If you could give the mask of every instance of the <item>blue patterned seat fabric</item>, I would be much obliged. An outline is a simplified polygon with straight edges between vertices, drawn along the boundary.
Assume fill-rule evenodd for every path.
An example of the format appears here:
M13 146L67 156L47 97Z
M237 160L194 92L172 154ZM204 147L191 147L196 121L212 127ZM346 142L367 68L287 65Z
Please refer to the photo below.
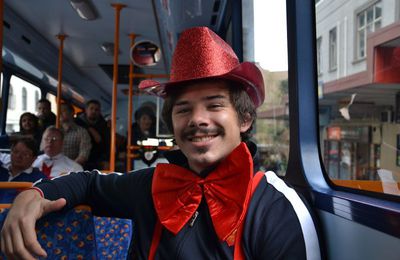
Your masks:
M87 210L75 208L65 213L52 213L38 221L36 226L38 239L43 248L45 249L48 255L48 259L126 259L132 234L132 225L130 220L92 216L91 210ZM2 226L8 209L0 209L0 229ZM1 253L0 254L0 259L6 259Z

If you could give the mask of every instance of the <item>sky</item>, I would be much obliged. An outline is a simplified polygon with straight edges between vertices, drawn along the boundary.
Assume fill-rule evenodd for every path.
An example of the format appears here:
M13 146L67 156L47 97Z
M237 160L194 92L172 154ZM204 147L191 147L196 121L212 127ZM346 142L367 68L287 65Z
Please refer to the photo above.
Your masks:
M260 63L262 68L271 71L287 71L287 52L286 29L286 19L285 0L254 0L254 19L255 47L255 61Z

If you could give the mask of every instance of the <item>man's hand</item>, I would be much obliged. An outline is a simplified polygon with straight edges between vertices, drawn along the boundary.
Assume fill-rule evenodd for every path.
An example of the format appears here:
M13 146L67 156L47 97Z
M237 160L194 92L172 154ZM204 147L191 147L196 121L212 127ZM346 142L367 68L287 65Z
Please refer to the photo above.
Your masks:
M65 199L60 199L53 201L48 200L41 197L39 192L35 190L27 190L17 196L8 214L1 231L1 249L8 259L34 259L38 257L47 257L46 253L39 243L36 236L35 227L36 220L49 213L55 211L62 209L66 203Z

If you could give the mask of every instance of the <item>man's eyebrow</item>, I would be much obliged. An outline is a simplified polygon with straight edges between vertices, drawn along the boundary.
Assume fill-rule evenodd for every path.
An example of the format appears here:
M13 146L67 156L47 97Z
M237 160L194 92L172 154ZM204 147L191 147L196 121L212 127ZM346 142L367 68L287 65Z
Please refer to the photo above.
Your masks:
M203 98L203 100L210 101L210 100L223 99L228 99L228 97L224 95L210 95L212 96L207 96ZM187 100L180 100L179 102L179 100L173 105L176 106L181 106L189 104L189 101Z

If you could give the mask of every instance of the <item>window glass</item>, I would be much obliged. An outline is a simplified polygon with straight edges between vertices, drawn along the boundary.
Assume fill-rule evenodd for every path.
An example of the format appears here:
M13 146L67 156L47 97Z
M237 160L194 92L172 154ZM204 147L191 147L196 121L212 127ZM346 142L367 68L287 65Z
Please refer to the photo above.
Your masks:
M335 70L337 66L337 34L336 27L329 31L329 69L331 70Z
M27 91L25 87L23 87L22 90L22 110L25 111L27 110Z
M272 170L276 172L280 175L284 175L286 171L289 148L288 97L288 76L286 30L286 10L285 1L276 1L254 0L254 23L254 58L245 56L245 60L252 61L256 61L259 65L263 72L266 96L265 102L258 110L254 138L257 142L261 157L261 165L266 170ZM248 1L243 1L243 6L248 6ZM251 31L251 25L246 28L247 32Z
M46 99L50 101L51 105L51 111L55 114L57 115L57 100L56 96L49 92L46 95Z
M321 58L321 49L322 41L322 37L318 37L317 42L317 51L316 49L317 53L317 73L320 74L322 73L321 66L322 65Z
M322 1L316 8L316 29L318 36L325 35L331 35L331 24L338 25L336 40L336 44L341 47L337 49L337 71L325 70L325 66L321 66L322 73L318 75L318 82L322 90L319 96L319 106L320 140L325 170L333 184L353 188L394 195L400 195L400 78L399 70L400 50L400 30L393 24L398 23L396 19L396 5L394 1L385 1L373 2L373 6L367 6L370 1ZM330 55L332 47L322 43L319 51L321 56ZM359 59L355 63L351 49L355 42L357 42L356 54ZM353 27L353 21L357 24Z
M19 121L20 115L26 112L30 112L36 114L36 101L34 93L41 90L38 87L18 77L13 75L10 80L10 85L8 101L8 105L6 127L6 132L10 133L19 131Z
M366 54L365 51L367 36L369 33L373 32L381 27L382 17L382 3L383 2L379 1L374 4L366 9L363 10L357 14L357 22L358 20L357 29L357 36L356 43L357 54L356 59L360 59L365 58ZM395 8L393 5L391 12L395 12ZM391 17L396 17L393 13ZM369 3L366 1L360 1L362 2ZM391 5L388 2L387 5Z

